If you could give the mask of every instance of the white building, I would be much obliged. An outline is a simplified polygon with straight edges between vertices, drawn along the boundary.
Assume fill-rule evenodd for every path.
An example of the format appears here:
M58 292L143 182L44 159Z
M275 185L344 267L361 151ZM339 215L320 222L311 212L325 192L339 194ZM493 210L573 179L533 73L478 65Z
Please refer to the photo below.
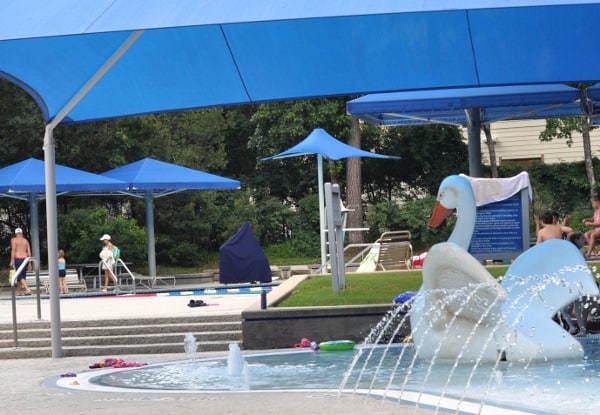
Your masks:
M550 164L563 162L583 161L583 148L581 134L576 132L573 135L573 144L569 147L564 139L554 139L549 142L543 142L539 140L539 135L545 128L545 120L518 120L492 123L491 128L492 137L495 142L496 159L499 166L511 164L524 165L536 162ZM591 138L593 156L600 157L600 128L591 131ZM489 155L485 137L482 131L482 153L483 163L489 165Z

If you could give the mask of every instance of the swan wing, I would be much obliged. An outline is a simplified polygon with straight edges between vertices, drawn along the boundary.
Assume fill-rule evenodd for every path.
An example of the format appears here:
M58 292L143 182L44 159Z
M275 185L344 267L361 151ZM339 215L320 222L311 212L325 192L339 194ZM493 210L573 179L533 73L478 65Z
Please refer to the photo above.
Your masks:
M550 319L559 310L582 296L599 296L598 286L581 252L569 241L557 239L553 239L534 246L521 254L509 268L501 284L504 289L509 293L510 299L504 306L509 315L525 308L535 309Z
M467 319L473 322L490 323L497 320L501 315L501 305L508 297L506 292L481 264L477 260L461 247L453 243L441 243L433 246L425 259L423 267L423 281L422 290L425 296L428 307L438 307L442 312L443 320L455 318Z

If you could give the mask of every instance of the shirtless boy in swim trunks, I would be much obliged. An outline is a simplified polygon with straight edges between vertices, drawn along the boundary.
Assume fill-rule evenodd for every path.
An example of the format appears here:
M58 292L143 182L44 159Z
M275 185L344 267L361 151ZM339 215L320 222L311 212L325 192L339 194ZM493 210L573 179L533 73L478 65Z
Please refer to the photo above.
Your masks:
M15 236L11 240L11 254L10 267L17 270L26 258L31 256L31 251L29 241L23 236L23 232L21 228L15 228ZM31 291L27 285L26 278L26 272L22 270L17 277L17 295L31 295ZM28 268L31 269L31 264Z
M541 220L543 227L538 231L537 236L537 245L545 241L552 239L562 239L562 231L560 225L554 224L552 212L547 211L542 214Z

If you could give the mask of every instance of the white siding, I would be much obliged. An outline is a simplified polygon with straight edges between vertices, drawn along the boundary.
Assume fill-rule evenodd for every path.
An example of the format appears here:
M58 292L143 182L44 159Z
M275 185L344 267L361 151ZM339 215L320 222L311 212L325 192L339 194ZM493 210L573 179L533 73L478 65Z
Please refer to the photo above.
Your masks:
M554 139L549 142L543 142L539 140L539 133L545 129L545 120L519 120L517 121L507 121L492 123L491 128L492 137L496 140L495 147L497 160L501 166L503 160L540 158L545 163L549 164L561 162L583 161L583 149L581 135L575 131L573 135L573 143L571 147L567 146L565 139ZM600 129L594 129L591 133L592 152L594 156L600 156ZM482 132L482 156L484 164L489 164L489 156L485 142L485 136Z

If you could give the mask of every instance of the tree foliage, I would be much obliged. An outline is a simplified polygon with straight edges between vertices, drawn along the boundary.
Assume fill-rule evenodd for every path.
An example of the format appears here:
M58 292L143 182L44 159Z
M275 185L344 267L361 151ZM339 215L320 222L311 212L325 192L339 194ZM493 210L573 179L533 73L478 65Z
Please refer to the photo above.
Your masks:
M453 228L455 221L454 217L449 218L445 226L438 228L433 228L429 227L429 221L435 202L435 196L427 196L423 198L411 200L400 205L392 201L384 201L370 206L367 212L367 222L370 228L368 236L369 240L373 241L377 239L381 233L386 231L409 230L411 233L412 242L415 252L419 252L429 249L433 244L447 240Z
M105 208L95 209L75 209L66 214L60 214L58 218L59 228L59 248L65 250L69 263L94 263L99 261L99 253L103 245L99 238L106 233L111 235L113 243L122 250L122 257L128 261L138 263L145 262L146 251L146 231L138 225L136 221L120 215L113 215Z
M539 137L541 141L550 141L555 138L565 139L568 146L571 146L573 142L573 132L581 133L582 141L584 165L588 183L588 189L590 194L594 194L596 186L595 172L592 158L593 156L591 144L590 131L594 128L591 119L587 117L573 117L569 118L551 118L546 120L546 126L545 130L541 132Z
M435 194L442 179L449 175L468 171L468 150L460 132L456 127L441 125L430 125L431 126L395 127L382 130L371 126L364 126L363 137L364 147L383 154L399 155L401 159L395 160L363 159L363 177L369 202L376 203L380 201L397 199L404 200L409 200L424 194Z

